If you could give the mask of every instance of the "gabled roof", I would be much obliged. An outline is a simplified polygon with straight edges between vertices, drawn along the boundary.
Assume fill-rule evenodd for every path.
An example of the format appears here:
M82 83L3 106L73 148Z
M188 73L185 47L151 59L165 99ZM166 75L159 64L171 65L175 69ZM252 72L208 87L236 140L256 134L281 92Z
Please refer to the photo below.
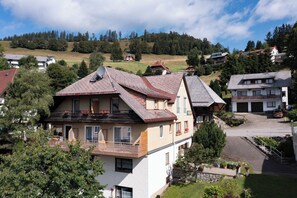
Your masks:
M162 68L162 69L167 71L168 74L171 73L171 72L168 67L164 65L165 64L160 61L157 61L149 67L154 68L158 68L158 67Z
M9 69L7 70L1 70L0 73L0 96L4 93L7 88L9 84L13 82L15 75L17 71L17 69Z
M240 89L249 89L260 88L279 87L289 87L291 84L291 72L289 71L281 71L277 72L273 72L261 73L250 74L232 75L228 84L228 88L229 90ZM248 80L255 80L257 79L273 79L273 83L268 84L264 83L260 84L243 84L243 81Z
M160 76L144 77L140 77L136 75L125 72L108 67L103 67L105 68L105 72L103 76L100 80L94 82L90 82L92 78L96 75L96 71L62 90L56 93L56 96L64 96L87 95L116 94L136 113L142 118L144 122L154 122L159 121L172 120L176 119L176 115L167 110L148 110L141 104L135 99L135 94L134 96L127 90L129 89L137 92L150 98L155 98L168 100L173 103L175 100L181 82L183 78L183 74L179 74Z
M218 104L226 104L212 89L197 76L187 76L185 77L191 99L192 105L194 107L208 107L213 104L215 103Z

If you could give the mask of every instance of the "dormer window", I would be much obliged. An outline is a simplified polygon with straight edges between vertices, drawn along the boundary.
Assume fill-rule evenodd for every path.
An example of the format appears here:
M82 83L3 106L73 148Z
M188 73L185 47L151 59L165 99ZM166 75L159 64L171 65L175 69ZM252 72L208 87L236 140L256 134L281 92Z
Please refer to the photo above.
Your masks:
M266 83L269 84L273 83L273 79L266 79Z
M255 84L261 84L262 82L262 80L260 79L256 80L255 79Z
M249 85L247 84L251 84L251 81L250 80L246 80L245 79L244 84Z

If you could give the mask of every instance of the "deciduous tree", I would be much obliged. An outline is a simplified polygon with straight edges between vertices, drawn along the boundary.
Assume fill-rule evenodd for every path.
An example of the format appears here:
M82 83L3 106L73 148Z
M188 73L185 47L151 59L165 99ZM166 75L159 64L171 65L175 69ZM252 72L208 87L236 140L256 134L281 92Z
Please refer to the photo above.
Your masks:
M103 173L103 169L102 162L98 160L93 160L90 151L84 150L79 147L79 144L68 145L69 151L65 152L58 147L52 147L48 146L47 141L44 137L40 138L31 137L31 141L24 143L20 143L15 147L14 151L11 155L1 156L0 173L0 196L3 197L102 197L102 192L103 186L94 178ZM40 131L34 134L36 136L45 134Z
M98 67L103 65L103 63L105 60L105 58L102 53L98 52L94 52L90 54L89 60L90 64L89 63L89 68L91 71L95 71Z
M48 76L43 73L37 71L37 69L32 69L30 70L21 68L15 77L13 84L8 85L7 93L5 97L5 101L4 105L1 109L3 113L0 118L2 127L3 125L7 132L11 132L18 131L22 132L26 128L35 126L39 120L41 116L45 116L49 115L50 111L49 107L53 102L52 92L50 86L50 80Z

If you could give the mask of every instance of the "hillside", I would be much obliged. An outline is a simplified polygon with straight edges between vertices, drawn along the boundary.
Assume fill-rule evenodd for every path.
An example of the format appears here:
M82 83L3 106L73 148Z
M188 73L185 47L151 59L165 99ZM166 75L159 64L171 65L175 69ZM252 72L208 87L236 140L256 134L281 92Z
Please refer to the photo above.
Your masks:
M160 60L165 63L166 66L173 72L178 72L183 70L187 66L185 61L187 57L186 56L174 55L175 56L169 55L142 54L142 60L139 62L128 62L124 61L120 62L112 62L110 59L110 54L104 54L106 60L104 63L105 65L115 67L119 67L131 71L135 73L140 69L143 73L147 66L153 63L158 60ZM83 60L88 61L90 54L85 54L74 52L70 52L73 47L73 43L71 42L68 43L68 50L64 52L60 52L48 50L31 50L23 48L10 48L9 41L0 41L0 43L5 49L5 53L10 54L18 54L31 55L54 56L58 60L65 60L70 66L74 64L79 64ZM122 40L120 44L123 51L129 45L127 40Z

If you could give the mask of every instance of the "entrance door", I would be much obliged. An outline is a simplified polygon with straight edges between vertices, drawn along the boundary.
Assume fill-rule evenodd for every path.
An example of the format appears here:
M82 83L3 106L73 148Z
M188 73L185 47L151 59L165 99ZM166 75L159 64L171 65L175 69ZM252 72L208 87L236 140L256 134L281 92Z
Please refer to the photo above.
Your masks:
M254 112L263 112L263 102L252 102L251 105L251 111Z
M237 106L237 112L248 112L248 103L246 102L239 103L238 101Z
M64 131L65 135L64 136L67 141L69 137L69 132L72 127L71 125L65 125L65 129L64 127L65 130Z

